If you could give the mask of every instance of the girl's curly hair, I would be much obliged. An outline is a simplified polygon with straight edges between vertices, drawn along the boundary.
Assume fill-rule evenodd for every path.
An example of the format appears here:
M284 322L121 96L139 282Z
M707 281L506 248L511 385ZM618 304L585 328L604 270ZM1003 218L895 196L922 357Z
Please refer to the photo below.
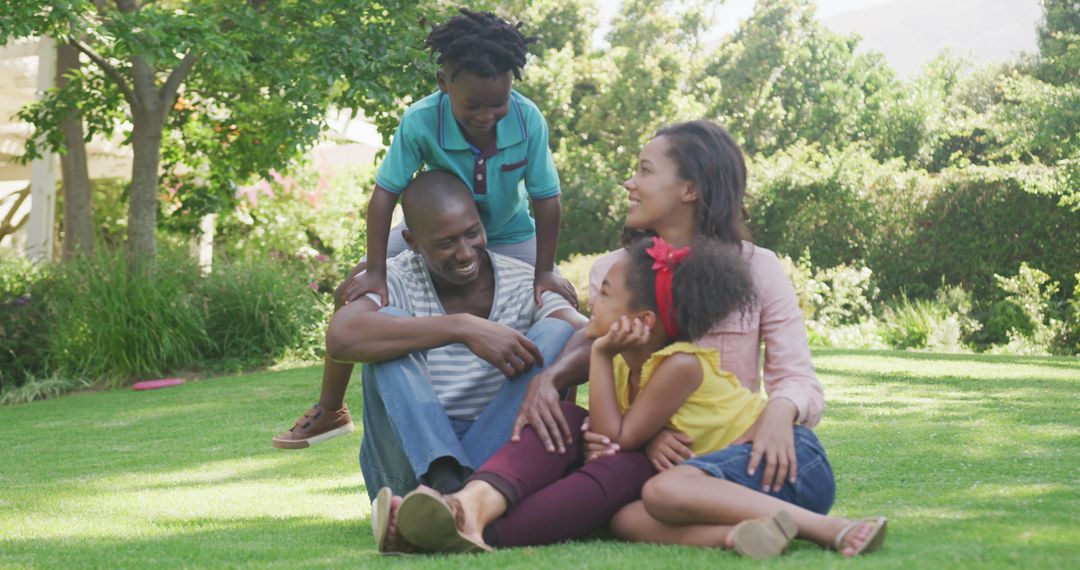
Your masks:
M673 276L672 293L679 336L671 341L699 339L734 311L745 313L757 298L748 264L741 254L738 246L724 243L716 239L700 238L692 244L690 253L676 268ZM654 238L648 237L630 244L626 275L627 285L631 292L631 303L635 309L646 309L658 312L655 282L656 274L652 267L654 260L645 250L653 245Z

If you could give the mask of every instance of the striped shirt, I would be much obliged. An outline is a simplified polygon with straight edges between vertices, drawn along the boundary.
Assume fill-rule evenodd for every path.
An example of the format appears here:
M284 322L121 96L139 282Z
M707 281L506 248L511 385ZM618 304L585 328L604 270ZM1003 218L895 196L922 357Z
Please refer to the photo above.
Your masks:
M429 377L435 392L450 418L460 420L474 420L492 400L508 378L493 365L476 356L461 342L427 350L427 361ZM538 309L534 301L534 268L516 259L488 251L495 273L495 292L491 311L488 320L502 324L522 334L526 333L535 322L559 310L572 307L565 299L551 291L543 293L543 306ZM405 311L416 317L442 316L446 314L421 256L409 249L387 261L387 283L390 305ZM379 296L368 294L369 298L379 304Z

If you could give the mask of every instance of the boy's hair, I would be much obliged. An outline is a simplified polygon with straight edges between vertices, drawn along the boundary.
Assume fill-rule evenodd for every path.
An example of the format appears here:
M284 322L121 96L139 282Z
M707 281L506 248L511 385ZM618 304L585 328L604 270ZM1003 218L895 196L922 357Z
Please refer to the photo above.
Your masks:
M712 239L699 239L692 244L690 253L676 268L673 275L672 292L675 319L679 330L679 336L671 341L699 339L726 317L736 311L743 313L752 305L756 296L748 264L742 256L738 247ZM631 293L632 308L658 311L656 295L656 274L652 267L655 260L645 251L653 245L654 237L639 240L630 246L626 274L627 286Z
M529 43L537 42L537 37L526 37L520 32L521 23L513 25L490 12L474 12L465 8L459 8L461 15L455 16L445 23L434 27L428 36L425 43L437 57L436 64L452 66L451 82L464 69L480 77L492 78L513 70L515 79L521 80L521 69L525 66Z

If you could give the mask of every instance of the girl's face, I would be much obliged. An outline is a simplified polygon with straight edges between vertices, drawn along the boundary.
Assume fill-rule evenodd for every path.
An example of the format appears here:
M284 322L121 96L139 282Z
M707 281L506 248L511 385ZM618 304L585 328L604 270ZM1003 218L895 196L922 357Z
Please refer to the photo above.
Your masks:
M591 339L600 338L608 332L613 324L623 316L634 316L630 310L631 292L627 287L625 276L627 261L623 259L614 264L609 270L603 282L598 295L589 301L592 315L586 330L587 337Z
M638 229L655 229L663 224L665 220L672 220L679 210L689 208L692 212L697 196L693 183L680 177L678 171L678 165L668 156L669 146L666 136L659 136L650 140L641 151L636 169L632 177L623 184L628 193L629 204L626 225Z

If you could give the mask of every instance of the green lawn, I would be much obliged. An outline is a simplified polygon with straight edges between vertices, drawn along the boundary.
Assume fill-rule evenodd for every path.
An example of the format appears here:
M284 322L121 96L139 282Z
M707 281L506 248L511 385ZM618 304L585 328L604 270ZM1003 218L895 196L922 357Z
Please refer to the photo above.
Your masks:
M0 567L192 567L271 566L284 568L398 566L681 568L709 565L755 567L759 564L724 552L595 541L549 547L506 550L485 556L382 559L373 550L366 496L357 465L358 433L299 453L270 449L269 436L285 427L317 395L317 367L212 379L154 392L118 391L82 394L34 404L0 408L5 442L0 465ZM858 561L859 566L921 568L982 566L1080 569L1080 361L1071 359L936 355L915 353L816 350L815 360L830 403L819 430L838 477L837 515L889 515L890 533L884 550ZM847 567L844 559L799 541L790 554L770 564L777 566ZM359 410L359 391L354 385L349 400Z

